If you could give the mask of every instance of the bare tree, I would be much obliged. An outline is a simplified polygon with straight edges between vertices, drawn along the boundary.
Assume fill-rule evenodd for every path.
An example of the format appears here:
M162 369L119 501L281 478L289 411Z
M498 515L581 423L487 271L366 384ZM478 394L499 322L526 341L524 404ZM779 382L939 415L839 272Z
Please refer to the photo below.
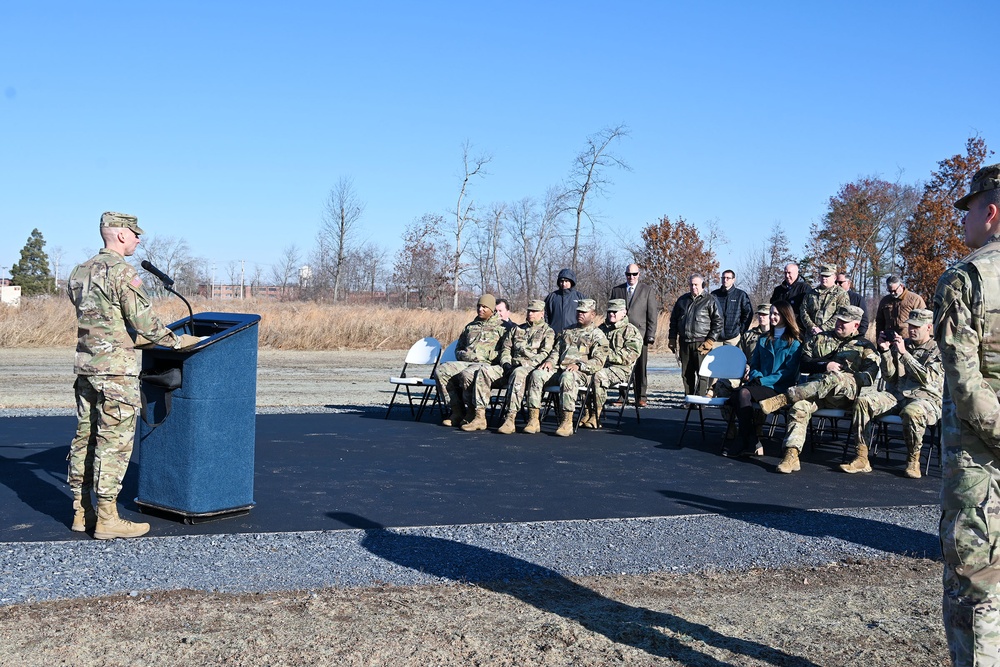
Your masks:
M198 266L199 260L192 256L186 240L167 236L146 236L138 247L132 259L137 266L146 260L175 280L177 290L189 293L197 292L199 273ZM158 280L148 285L150 293L161 297L165 292Z
M477 266L479 287L484 292L494 292L496 296L509 296L505 289L505 280L501 280L501 273L499 263L500 248L503 235L503 225L506 214L506 203L493 203L485 216L477 221L474 252Z
M565 192L561 188L553 187L548 190L540 211L537 203L533 198L527 197L508 206L508 213L505 220L506 230L512 240L511 248L505 252L510 262L515 269L520 279L525 298L530 299L540 296L539 291L543 285L542 271L549 263L549 253L554 239L558 236L561 217L566 208L565 203Z
M290 286L294 283L298 275L300 256L298 248L293 244L284 248L278 261L271 265L271 279L273 283L281 288L282 299L287 298Z
M323 265L332 275L333 301L339 300L342 274L345 260L350 251L350 245L356 228L365 208L365 204L354 191L353 180L342 176L331 190L324 209L319 235L319 246L329 251L329 256Z
M729 240L722 228L721 222L718 218L714 218L706 223L706 231L705 236L706 250L712 255L717 256L720 248L728 244ZM721 274L716 273L706 277L709 284L721 285Z
M387 252L383 247L370 243L366 243L355 252L356 273L359 283L359 287L368 291L373 300L376 295L376 287L384 282L386 278L386 258Z
M587 208L587 200L591 193L604 194L611 182L605 173L606 169L614 166L630 171L630 167L610 150L611 144L629 135L628 127L621 124L614 127L606 128L587 138L587 146L575 159L570 176L570 186L567 193L570 199L575 202L575 225L571 264L572 270L577 271L578 258L583 220L585 216L593 225L595 217Z
M486 175L485 166L492 160L492 156L486 153L470 156L471 143L467 140L463 146L463 175L459 194L454 211L454 225L451 231L454 236L454 244L452 256L449 268L453 285L452 308L457 309L458 305L461 277L463 272L462 259L465 250L463 234L467 224L474 219L475 208L473 200L469 196L468 192L470 180L474 177Z
M447 283L446 268L442 250L438 244L443 217L435 214L426 214L408 225L403 237L403 247L396 253L394 265L393 282L403 290L404 307L408 307L410 294L413 293L418 299L419 306L424 307L430 300L437 300L440 306L442 291Z

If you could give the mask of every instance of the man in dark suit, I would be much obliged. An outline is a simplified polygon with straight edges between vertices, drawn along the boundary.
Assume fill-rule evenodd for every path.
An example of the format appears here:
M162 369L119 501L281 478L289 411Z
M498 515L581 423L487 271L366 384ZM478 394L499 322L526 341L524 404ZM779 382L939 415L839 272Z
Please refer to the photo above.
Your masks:
M630 323L637 327L643 339L642 351L635 364L635 397L641 407L645 407L647 403L647 348L654 343L660 304L653 289L644 283L639 283L639 266L631 263L625 272L627 282L613 287L609 299L625 299L627 306L627 316Z

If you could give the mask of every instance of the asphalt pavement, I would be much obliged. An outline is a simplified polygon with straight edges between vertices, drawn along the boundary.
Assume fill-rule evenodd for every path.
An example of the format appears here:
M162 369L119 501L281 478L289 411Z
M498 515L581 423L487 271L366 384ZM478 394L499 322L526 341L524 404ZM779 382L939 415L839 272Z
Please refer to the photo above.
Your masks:
M341 519L361 515L383 527L414 527L493 523L656 517L813 509L872 508L938 504L941 477L935 454L929 475L917 481L903 477L905 453L899 444L889 450L888 462L880 450L871 474L846 475L836 467L843 459L843 445L827 436L805 452L802 472L784 476L773 471L780 458L780 440L770 441L763 459L731 459L720 456L723 424L710 422L704 440L696 423L681 442L683 409L643 409L641 423L628 411L621 427L579 432L570 438L555 437L551 417L538 435L500 435L490 431L468 434L427 421L415 422L403 408L384 421L384 408L345 413L256 415L253 509L246 515L190 524L173 515L142 513L134 501L141 464L141 449L133 458L120 499L124 517L152 523L151 535L164 536L342 530L357 527ZM68 446L76 425L73 417L0 417L0 542L70 541L92 538L70 531L71 507L65 477Z

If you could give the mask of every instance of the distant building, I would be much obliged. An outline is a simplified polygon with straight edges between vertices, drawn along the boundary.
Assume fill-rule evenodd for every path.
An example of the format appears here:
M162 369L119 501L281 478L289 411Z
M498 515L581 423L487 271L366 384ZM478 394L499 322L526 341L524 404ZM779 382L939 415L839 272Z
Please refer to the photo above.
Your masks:
M13 307L19 307L21 296L21 287L10 285L10 280L6 279L2 279L0 282L0 303Z

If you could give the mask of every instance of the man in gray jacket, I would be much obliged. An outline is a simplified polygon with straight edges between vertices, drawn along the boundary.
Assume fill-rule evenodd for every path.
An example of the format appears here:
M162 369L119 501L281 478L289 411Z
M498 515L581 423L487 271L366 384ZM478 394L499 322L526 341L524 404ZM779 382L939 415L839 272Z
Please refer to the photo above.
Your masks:
M698 371L704 357L715 345L722 335L722 320L716 298L704 289L704 277L698 273L690 275L689 282L690 292L680 297L675 304L671 312L668 338L670 350L678 355L686 393L691 396L700 392Z

